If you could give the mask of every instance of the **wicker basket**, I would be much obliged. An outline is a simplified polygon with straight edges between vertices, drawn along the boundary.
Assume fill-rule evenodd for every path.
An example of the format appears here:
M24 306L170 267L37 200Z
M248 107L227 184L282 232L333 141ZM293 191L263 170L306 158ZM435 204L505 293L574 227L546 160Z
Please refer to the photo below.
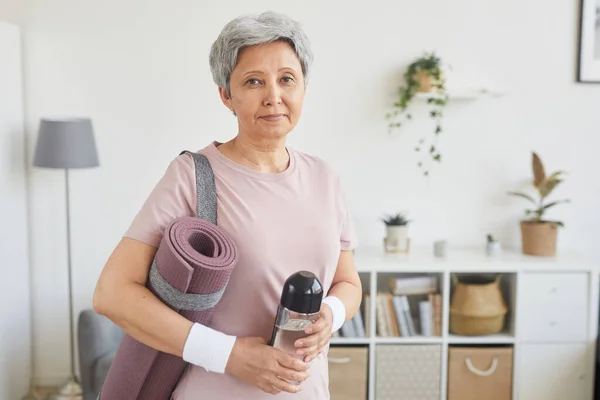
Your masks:
M459 281L455 274L451 274L455 287L450 306L450 331L455 334L466 335L484 335L498 333L504 328L505 317L507 312L507 307L499 287L501 275L491 279L481 275L474 275L463 279L463 283Z

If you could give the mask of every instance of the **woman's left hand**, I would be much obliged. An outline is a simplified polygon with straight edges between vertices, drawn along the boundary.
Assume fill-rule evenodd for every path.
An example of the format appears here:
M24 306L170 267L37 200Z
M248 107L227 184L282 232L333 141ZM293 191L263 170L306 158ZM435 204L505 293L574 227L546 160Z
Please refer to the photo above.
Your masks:
M318 355L325 347L329 343L332 333L333 314L331 309L328 304L323 304L321 308L319 318L305 329L305 332L308 336L304 338L297 340L295 344L296 348L296 355L305 357L302 359L306 362L310 362L315 359Z

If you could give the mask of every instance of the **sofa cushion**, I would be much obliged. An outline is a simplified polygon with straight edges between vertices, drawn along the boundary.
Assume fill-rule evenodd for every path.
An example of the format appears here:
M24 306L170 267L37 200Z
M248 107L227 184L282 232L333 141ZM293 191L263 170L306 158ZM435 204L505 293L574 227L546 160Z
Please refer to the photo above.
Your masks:
M116 354L116 350L103 355L96 360L96 364L93 373L93 390L97 395L102 387L102 386L107 375L113 360Z

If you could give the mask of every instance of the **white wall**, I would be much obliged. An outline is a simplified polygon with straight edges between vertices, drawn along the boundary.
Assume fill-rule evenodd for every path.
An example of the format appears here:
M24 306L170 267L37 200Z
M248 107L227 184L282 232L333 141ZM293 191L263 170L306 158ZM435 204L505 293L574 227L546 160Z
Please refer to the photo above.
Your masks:
M17 26L0 20L0 225L0 271L2 276L0 286L0 399L16 399L26 394L31 374L31 319L30 278L28 248L27 195L27 182L25 158L25 150L21 50L21 32Z
M169 161L182 149L199 149L212 140L226 140L235 134L235 121L220 103L208 67L208 49L224 24L238 14L272 9L285 12L302 21L311 39L316 57L303 118L289 142L298 149L326 157L341 171L363 245L380 245L384 227L378 219L383 213L406 209L414 219L413 244L430 246L436 238L448 238L453 245L482 245L489 231L509 245L519 245L518 220L527 204L504 193L530 181L530 150L538 151L549 170L564 169L571 173L555 195L572 198L573 203L556 209L552 216L564 219L568 228L560 232L560 247L592 252L600 232L600 214L596 205L600 192L599 168L600 86L574 84L577 37L577 2L442 0L418 1L310 1L301 3L264 0L215 2L139 0L107 0L100 2L72 0L30 2L26 42L28 130L32 144L40 116L57 113L89 115L94 119L102 167L72 173L73 251L76 309L90 307L93 287L106 259ZM63 175L55 171L31 170L31 185L34 292L38 381L59 383L69 373ZM404 66L424 50L435 49L459 71L485 79L507 90L505 97L450 105L441 142L444 160L427 182L418 172L413 147L420 135L433 127L428 119L417 119L408 130L389 137L383 116L392 102Z

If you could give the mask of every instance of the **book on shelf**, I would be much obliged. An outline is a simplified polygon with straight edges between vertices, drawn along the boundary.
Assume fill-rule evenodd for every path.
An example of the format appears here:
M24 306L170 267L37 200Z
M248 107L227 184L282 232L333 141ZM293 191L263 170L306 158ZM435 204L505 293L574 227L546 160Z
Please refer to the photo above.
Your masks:
M428 295L428 300L430 304L431 312L432 331L434 336L442 336L442 322L443 314L442 316L443 309L442 298L441 294L437 293Z
M369 329L371 322L371 318L375 318L376 335L382 337L413 337L417 336L432 337L440 337L442 333L442 295L436 291L432 293L428 285L428 290L410 290L411 294L396 294L396 291L389 292L385 291L378 292L375 299L375 316L370 313L372 300L370 294L365 294L358 311L351 319L345 322L339 330L334 333L331 337L358 338L370 337Z
M438 286L438 277L434 275L423 275L419 276L400 276L388 279L388 281L391 291L394 295L406 295L427 294L436 293Z
M399 295L388 292L381 292L377 293L376 314L377 335L381 337L408 337L423 336L427 337L436 336L441 336L442 308L441 294L437 293L431 293L423 295Z
M362 304L356 313L350 320L346 321L338 331L334 333L333 337L362 338L368 336L369 310L369 296L368 294L364 296Z

